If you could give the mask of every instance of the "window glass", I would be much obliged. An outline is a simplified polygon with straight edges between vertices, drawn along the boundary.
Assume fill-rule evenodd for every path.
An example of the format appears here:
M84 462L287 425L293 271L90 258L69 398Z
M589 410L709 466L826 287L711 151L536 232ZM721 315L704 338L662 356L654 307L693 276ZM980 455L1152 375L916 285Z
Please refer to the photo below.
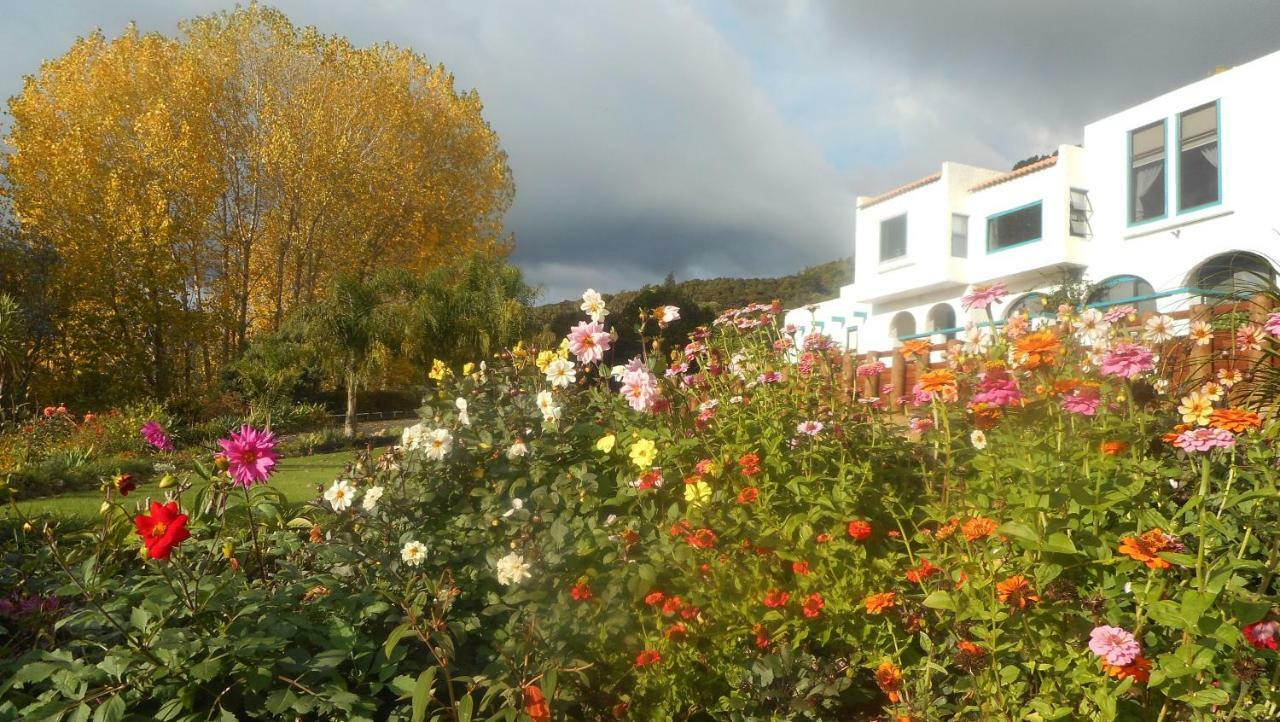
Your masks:
M1037 240L1042 237L1042 204L1038 202L1023 208L988 218L987 251L1004 248L1021 243Z
M880 225L880 260L884 261L904 256L906 252L906 240L907 220L905 214L882 221Z
M1009 306L1005 314L1006 320L1020 314L1024 314L1031 318L1047 315L1046 304L1048 297L1041 293L1033 292L1022 297Z
M1135 307L1140 314L1153 313L1157 312L1157 305L1155 299L1144 298L1144 300L1134 301L1129 299L1142 298L1154 294L1154 287L1147 280L1134 276L1120 276L1102 282L1089 296L1087 300L1089 304L1108 304L1113 302L1126 303Z
M1131 151L1129 184L1130 192L1130 222L1137 222L1163 217L1165 212L1165 125L1162 121L1132 132L1130 137Z
M1178 205L1180 210L1192 209L1220 201L1219 171L1218 115L1216 102L1182 113L1179 119L1180 139Z
M952 214L951 239L951 255L955 257L967 258L968 216L961 214Z
M1089 222L1092 212L1091 206L1088 198L1087 191L1072 189L1070 193L1070 235L1081 237L1091 237L1091 228Z

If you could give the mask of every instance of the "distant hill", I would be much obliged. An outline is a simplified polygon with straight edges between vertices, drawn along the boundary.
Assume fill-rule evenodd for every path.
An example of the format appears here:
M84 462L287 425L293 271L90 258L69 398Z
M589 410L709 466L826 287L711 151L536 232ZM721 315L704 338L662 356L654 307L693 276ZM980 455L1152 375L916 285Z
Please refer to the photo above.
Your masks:
M841 286L852 283L852 259L846 258L807 268L795 274L771 278L722 278L675 281L671 275L661 284L604 295L615 320L619 311L630 307L635 299L644 294L647 298L660 297L675 305L686 307L691 302L697 305L702 314L717 315L726 308L740 307L752 302L768 302L779 298L784 308L794 308L836 297ZM579 308L581 301L575 299L537 306L532 310L529 328L532 333L549 332L557 337L565 334L583 315Z

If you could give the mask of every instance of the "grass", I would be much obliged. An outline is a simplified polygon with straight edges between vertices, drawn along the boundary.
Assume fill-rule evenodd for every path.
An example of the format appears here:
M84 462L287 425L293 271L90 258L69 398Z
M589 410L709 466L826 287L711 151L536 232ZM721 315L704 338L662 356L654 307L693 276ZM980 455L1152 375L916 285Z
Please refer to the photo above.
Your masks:
M290 502L302 502L315 497L317 485L325 485L339 474L348 462L354 458L356 450L341 451L302 457L287 457L282 460L270 482L272 487L284 493ZM52 514L58 516L71 516L85 518L97 516L103 495L97 491L78 491L57 496L33 499L18 502L18 506L24 515ZM149 494L158 494L153 484L142 485L131 497L145 498ZM11 516L15 512L7 506L0 510L0 515Z

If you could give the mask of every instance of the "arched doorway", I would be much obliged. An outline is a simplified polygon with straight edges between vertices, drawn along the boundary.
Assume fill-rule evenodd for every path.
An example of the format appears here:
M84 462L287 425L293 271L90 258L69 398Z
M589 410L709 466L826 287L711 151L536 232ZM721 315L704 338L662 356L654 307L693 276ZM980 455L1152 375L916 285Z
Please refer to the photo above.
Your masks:
M1154 294L1154 288L1147 280L1132 275L1121 275L1106 279L1097 285L1086 300L1089 305L1107 308L1111 306L1125 304L1134 306L1140 315L1157 312L1156 300L1150 297Z
M890 335L895 347L900 344L904 337L912 336L916 334L916 321L914 317L910 312L902 311L895 315L892 320L890 326Z
M1248 296L1275 281L1275 269L1268 260L1254 253L1235 251L1210 257L1191 272L1188 281L1189 286L1209 297Z
M1047 295L1037 292L1033 292L1024 295L1012 303L1005 312L1005 320L1024 313L1029 319L1047 315Z
M927 330L933 332L945 332L940 334L947 340L953 340L956 336L957 316L954 307L946 303L940 303L931 308L927 316Z

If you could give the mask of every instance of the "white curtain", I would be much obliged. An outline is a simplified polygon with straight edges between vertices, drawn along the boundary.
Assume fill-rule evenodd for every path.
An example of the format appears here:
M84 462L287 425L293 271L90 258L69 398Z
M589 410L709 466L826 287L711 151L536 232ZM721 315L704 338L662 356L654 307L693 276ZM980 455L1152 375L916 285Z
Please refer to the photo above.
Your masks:
M1134 214L1136 219L1142 219L1146 217L1143 206L1143 198L1162 175L1163 167L1161 163L1144 167L1138 169L1135 183ZM1216 162L1216 149L1214 158Z

